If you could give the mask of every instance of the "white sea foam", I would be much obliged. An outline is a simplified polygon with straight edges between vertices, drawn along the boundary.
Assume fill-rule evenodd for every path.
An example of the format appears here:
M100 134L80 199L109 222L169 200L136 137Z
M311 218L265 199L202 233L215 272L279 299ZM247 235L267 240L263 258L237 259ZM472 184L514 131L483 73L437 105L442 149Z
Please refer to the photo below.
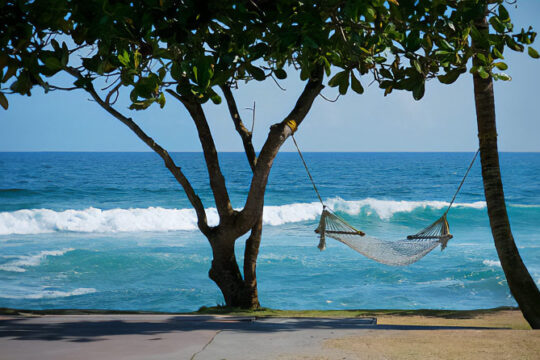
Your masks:
M492 260L483 260L483 264L490 267L501 267L501 265L500 261Z
M367 211L368 215L372 212L382 219L390 219L394 214L402 212L411 212L417 209L422 209L431 208L436 210L445 208L450 205L448 202L440 201L406 201L384 200L371 198L355 201L346 201L340 198L335 198L327 201L328 205L335 211L342 211L352 215L357 215L363 210ZM486 203L482 201L470 203L454 203L454 207L481 209L485 207Z
M25 267L30 267L37 266L48 256L61 256L70 251L75 250L71 248L66 249L49 251L42 251L38 254L25 256L9 256L9 258L17 259L1 265L0 266L0 270L12 272L24 272L26 271Z
M120 232L197 230L197 221L195 211L191 209L167 209L158 207L104 210L92 207L84 210L76 210L56 211L48 209L37 209L21 210L10 212L0 212L0 235L21 234L34 234L60 232L111 233ZM340 198L333 198L326 201L327 205L333 210L343 212L353 216L363 213L368 216L376 216L384 220L390 219L394 214L411 212L417 209L431 208L436 210L445 208L450 203L439 201L405 201L383 200L370 198L354 201L347 201ZM277 206L264 206L263 224L274 226L317 219L321 211L321 205L315 201L311 203L296 203ZM485 207L485 202L480 201L471 203L456 203L454 207L481 209ZM216 225L219 220L216 208L208 208L207 213L209 225Z
M13 294L4 294L0 293L0 298L17 299L48 299L66 297L84 295L93 293L97 292L95 288L78 288L72 291L64 291L44 289L40 291L26 292L22 292L19 291Z

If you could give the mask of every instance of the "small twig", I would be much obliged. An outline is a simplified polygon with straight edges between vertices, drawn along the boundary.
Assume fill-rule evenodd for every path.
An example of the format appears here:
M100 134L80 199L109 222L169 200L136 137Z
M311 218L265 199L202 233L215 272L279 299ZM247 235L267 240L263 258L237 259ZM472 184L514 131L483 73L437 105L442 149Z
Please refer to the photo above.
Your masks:
M120 88L122 84L120 81L107 95L105 101L107 104L112 105L117 101L119 94L119 88ZM112 103L110 102L111 96L114 94L116 94L115 100Z
M49 83L48 87L51 89L56 90L70 91L78 89L78 87L69 87L71 88L62 87L54 85L50 85Z
M282 87L274 77L272 74L271 77L274 81L276 85L277 85L280 90L285 91L286 91L286 88Z
M253 107L251 108L244 108L252 111L252 125L250 133L251 135L253 132L255 120L255 118L256 104L254 100Z
M120 81L120 77L116 79L113 82L100 90L104 91L108 89L114 85L119 79ZM108 81L108 76L107 79Z
M319 93L319 97L320 96L325 100L332 103L337 102L338 99L340 98L341 94L338 94L336 98L333 100L329 99L326 97L321 93Z

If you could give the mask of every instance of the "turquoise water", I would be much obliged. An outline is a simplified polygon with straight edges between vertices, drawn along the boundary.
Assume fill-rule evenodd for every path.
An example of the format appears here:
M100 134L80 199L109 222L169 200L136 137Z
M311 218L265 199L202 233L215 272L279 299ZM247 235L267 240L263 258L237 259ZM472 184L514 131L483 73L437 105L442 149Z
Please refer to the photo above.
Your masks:
M173 311L189 311L224 303L220 292L207 275L211 259L210 245L196 229L196 219L183 192L157 156L151 153L0 153L0 307L44 309L55 308L86 308ZM283 153L277 157L270 179L265 204L263 239L258 264L259 295L262 306L286 309L425 308L458 309L485 308L515 304L508 290L491 238L483 194L479 163L475 164L448 218L454 237L445 251L435 250L417 263L406 267L390 267L369 260L339 243L329 240L325 252L317 250L318 239L313 232L321 209L297 154ZM444 211L472 157L473 153L309 153L305 156L323 198L341 216L370 235L391 239L399 239L424 227L439 217ZM502 153L501 161L505 191L513 231L522 256L536 282L540 281L540 153ZM203 201L211 224L217 221L202 155L198 153L176 153L172 156L182 168ZM234 207L242 208L251 173L242 153L224 153L220 157ZM237 245L237 256L241 262L243 247L240 240Z

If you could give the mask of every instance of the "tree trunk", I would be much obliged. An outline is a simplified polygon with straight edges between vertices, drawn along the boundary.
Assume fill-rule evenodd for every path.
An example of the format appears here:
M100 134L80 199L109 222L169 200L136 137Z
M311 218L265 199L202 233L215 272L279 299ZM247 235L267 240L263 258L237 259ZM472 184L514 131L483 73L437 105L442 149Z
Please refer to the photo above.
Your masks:
M244 261L244 279L242 276L236 258L234 248L237 239L230 235L231 231L218 231L210 236L209 238L213 253L213 259L209 274L210 279L214 281L218 286L223 294L226 306L231 307L237 307L247 309L256 309L260 307L258 297L256 275L256 263L262 232L262 215L254 227L249 237L246 241Z
M473 77L481 163L484 189L491 229L496 249L511 292L519 306L525 318L534 329L540 328L540 292L524 264L521 258L512 234L506 208L500 170L498 153L493 82L491 76L483 80L476 72ZM485 18L476 24L479 29L487 30L487 23ZM478 60L474 60L472 65L478 65Z
M251 140L251 133L244 127L239 115L234 98L229 88L223 87L224 94L228 104L229 110L237 131L242 138L244 146L253 174L251 185L244 209L240 212L234 211L229 215L227 210L220 214L220 223L208 237L212 247L214 257L209 274L210 278L215 281L222 292L227 306L255 309L259 307L256 274L256 264L262 232L262 214L264 206L264 198L268 177L274 160L281 146L287 138L294 131L289 124L292 120L296 127L303 121L317 96L323 88L322 82L324 74L322 67L317 67L313 72L303 91L299 97L293 109L283 121L271 126L269 135L258 157L256 157ZM252 232L246 241L244 259L244 279L240 272L234 253L235 240L249 231ZM199 116L201 124L205 122L203 117Z
M236 239L220 234L218 235L213 235L209 238L213 254L213 259L209 272L209 276L217 285L223 294L226 305L232 307L244 307L242 298L244 283L236 259L234 249Z
M262 228L262 215L253 228L249 238L246 240L244 258L244 283L245 281L244 295L245 301L249 308L255 309L261 307L258 298L256 271L256 265L259 248L261 242Z

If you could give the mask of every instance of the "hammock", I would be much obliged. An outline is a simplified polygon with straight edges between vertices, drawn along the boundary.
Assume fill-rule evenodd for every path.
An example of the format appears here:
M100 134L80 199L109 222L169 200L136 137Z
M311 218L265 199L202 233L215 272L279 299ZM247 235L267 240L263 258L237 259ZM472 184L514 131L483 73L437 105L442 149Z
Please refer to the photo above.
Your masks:
M365 256L371 259L384 264L398 266L411 264L417 261L441 244L441 250L445 249L449 240L453 237L449 232L449 227L446 217L446 213L440 218L428 227L413 235L409 235L406 239L395 241L384 240L365 235L362 231L357 230L341 218L324 207L320 218L319 225L315 231L320 235L320 241L318 247L322 252L326 247L326 237L332 238L345 244Z
M441 217L430 225L417 233L412 235L408 235L405 239L396 241L384 240L369 236L349 224L343 219L328 209L323 202L305 161L293 135L291 136L316 193L323 207L318 226L315 232L319 234L320 240L318 247L322 252L326 247L326 236L343 243L363 255L378 262L389 265L398 266L409 265L419 260L441 244L441 251L445 249L449 240L453 237L450 233L447 218L447 214L454 202L479 152L477 150L447 209ZM293 133L296 127L291 126Z

